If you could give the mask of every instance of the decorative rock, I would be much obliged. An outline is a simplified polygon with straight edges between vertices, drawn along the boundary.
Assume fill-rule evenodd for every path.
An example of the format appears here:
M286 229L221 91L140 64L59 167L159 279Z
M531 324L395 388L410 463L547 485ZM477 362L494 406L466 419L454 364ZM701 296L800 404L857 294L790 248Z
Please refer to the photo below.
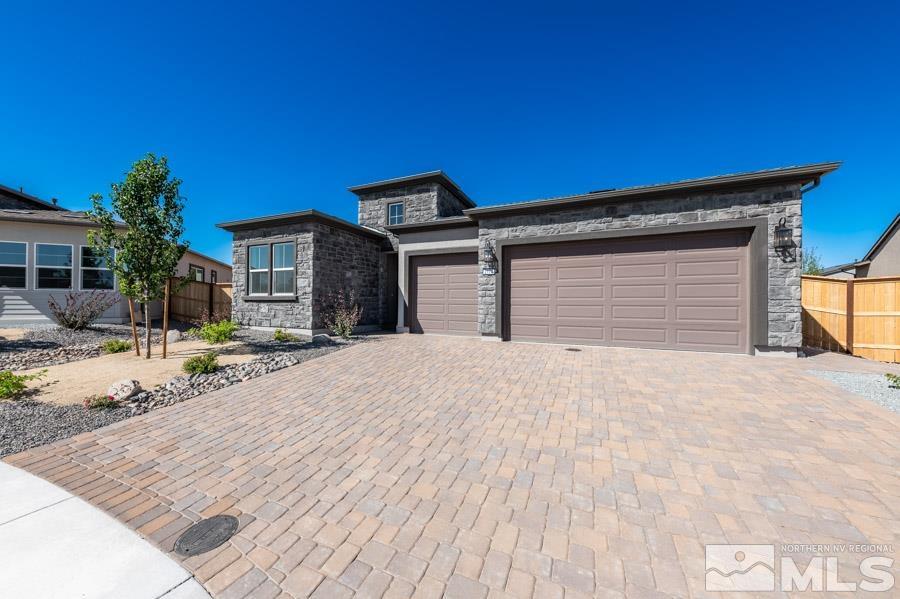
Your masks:
M166 343L174 343L180 341L182 337L182 333L178 330L169 330L166 335Z
M107 395L117 401L122 401L127 400L141 391L141 387L139 381L131 379L125 379L116 382L111 385L107 391Z

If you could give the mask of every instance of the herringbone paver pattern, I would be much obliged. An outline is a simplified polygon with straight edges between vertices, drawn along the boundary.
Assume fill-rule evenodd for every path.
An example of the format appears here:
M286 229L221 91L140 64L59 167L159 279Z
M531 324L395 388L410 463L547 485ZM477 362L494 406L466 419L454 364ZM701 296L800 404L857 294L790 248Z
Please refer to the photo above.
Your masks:
M602 348L570 352L559 346L485 343L478 340L405 335L383 338L85 435L9 458L9 462L50 480L110 512L168 551L185 527L205 516L228 512L239 517L242 527L232 541L212 552L182 561L214 596L223 597L511 597L704 596L704 543L891 543L900 547L900 419L803 372L800 361ZM857 555L840 558L852 566Z

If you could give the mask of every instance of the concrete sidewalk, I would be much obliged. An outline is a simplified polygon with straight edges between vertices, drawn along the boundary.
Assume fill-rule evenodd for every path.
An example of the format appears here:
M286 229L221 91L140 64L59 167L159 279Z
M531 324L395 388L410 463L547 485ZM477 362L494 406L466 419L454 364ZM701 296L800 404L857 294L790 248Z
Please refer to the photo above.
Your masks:
M0 587L4 596L34 599L48 598L119 599L208 599L209 595L188 572L133 531L94 507L64 490L13 466L0 462L0 564Z

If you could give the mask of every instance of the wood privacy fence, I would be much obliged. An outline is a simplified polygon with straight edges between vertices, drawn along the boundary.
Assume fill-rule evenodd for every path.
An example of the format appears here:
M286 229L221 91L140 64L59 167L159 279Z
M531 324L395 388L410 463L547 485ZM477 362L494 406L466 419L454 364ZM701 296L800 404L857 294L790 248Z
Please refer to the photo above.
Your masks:
M887 362L900 362L900 277L886 277L855 279L835 279L803 275L801 284L803 341L804 345L835 351L844 351L860 357Z
M172 283L173 292L170 297L169 314L172 319L190 322L213 315L220 315L224 318L231 318L232 288L231 283L211 283L195 281L189 281L182 288L177 287L181 279L173 278Z

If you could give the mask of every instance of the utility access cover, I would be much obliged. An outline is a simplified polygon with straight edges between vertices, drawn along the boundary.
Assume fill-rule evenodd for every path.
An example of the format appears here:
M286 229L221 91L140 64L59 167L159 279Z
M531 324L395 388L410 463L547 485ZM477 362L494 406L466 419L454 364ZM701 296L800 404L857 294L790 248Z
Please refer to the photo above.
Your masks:
M207 552L220 546L234 535L238 527L238 519L229 515L218 515L201 521L187 529L178 539L175 544L175 552L183 556L193 556Z

